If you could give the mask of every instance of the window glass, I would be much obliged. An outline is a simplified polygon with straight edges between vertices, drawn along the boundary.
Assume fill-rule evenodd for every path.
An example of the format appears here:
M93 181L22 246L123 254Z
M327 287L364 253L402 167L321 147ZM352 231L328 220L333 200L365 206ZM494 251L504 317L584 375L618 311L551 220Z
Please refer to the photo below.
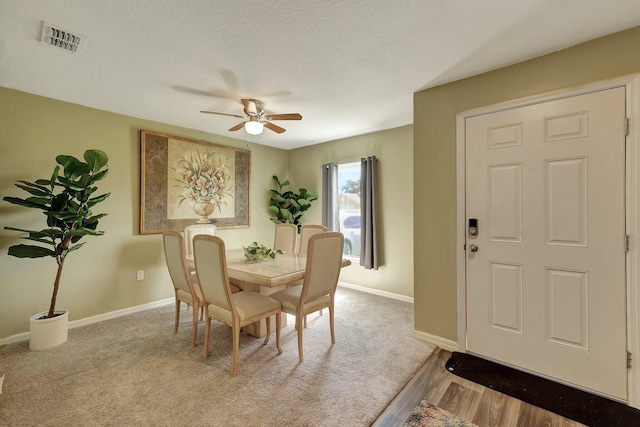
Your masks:
M344 234L344 247L343 251L344 255L358 258L360 254L361 219L360 214L360 162L352 163L338 165L338 201L339 231Z

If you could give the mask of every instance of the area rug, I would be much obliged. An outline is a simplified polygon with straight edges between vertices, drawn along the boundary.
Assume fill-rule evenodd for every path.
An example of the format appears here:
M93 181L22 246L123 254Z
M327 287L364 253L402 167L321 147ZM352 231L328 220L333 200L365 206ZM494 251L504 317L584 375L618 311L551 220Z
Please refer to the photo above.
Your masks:
M448 371L456 375L484 386L568 418L593 427L640 426L640 411L621 403L518 370L465 353L453 352L451 357L445 365Z
M409 417L403 426L404 427L478 427L478 426L458 416L438 407L433 405L426 400L422 400L418 406L413 409Z

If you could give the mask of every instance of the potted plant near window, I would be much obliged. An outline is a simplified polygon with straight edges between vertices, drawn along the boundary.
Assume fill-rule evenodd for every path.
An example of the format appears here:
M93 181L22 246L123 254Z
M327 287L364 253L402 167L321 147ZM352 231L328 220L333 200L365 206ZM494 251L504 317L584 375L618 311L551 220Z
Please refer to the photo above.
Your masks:
M274 175L273 178L278 188L270 190L272 194L268 211L276 216L270 220L276 224L283 223L291 223L297 226L299 232L301 227L300 220L305 211L311 207L311 202L317 200L317 192L312 190L308 190L304 188L299 188L299 194L292 191L283 191L283 188L291 184L288 180L281 183L277 176Z
M72 252L82 247L84 243L78 243L84 236L99 236L105 233L97 230L98 222L106 213L94 214L92 208L111 194L93 195L97 190L96 183L108 175L108 157L103 151L92 149L84 152L84 162L70 155L57 155L56 160L57 164L50 179L39 179L33 182L18 180L15 185L31 195L26 198L11 197L7 196L2 199L13 204L40 210L45 215L47 228L40 230L29 230L5 226L4 229L28 233L27 237L20 237L40 245L20 244L9 247L8 254L20 258L32 258L53 257L57 264L57 268L49 310L35 315L31 317L30 339L29 346L33 351L52 347L61 344L67 340L68 332L68 311L55 308L62 273L66 258Z

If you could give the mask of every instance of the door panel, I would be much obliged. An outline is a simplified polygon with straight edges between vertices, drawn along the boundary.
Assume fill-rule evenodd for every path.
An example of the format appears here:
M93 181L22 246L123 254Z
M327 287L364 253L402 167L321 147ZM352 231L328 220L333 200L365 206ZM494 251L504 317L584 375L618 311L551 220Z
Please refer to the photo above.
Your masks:
M478 218L478 235L467 237L467 247L474 243L480 249L476 252L467 251L467 348L471 352L623 400L627 400L625 270L625 168L624 145L625 91L622 87L589 94L466 118L466 218Z

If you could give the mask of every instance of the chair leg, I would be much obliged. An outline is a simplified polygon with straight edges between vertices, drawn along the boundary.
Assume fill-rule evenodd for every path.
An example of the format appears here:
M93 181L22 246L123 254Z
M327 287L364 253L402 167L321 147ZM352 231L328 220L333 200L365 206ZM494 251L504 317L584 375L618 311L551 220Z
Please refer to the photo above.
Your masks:
M238 356L239 351L240 329L239 322L234 318L232 329L233 337L233 355L231 371L231 377L235 377L237 372Z
M332 302L329 307L330 325L332 344L335 344L335 340L334 321L334 307Z
M279 354L282 354L283 351L280 344L281 319L282 315L281 311L279 311L276 315L276 344Z
M307 328L307 315L304 315L304 328Z
M303 330L302 326L303 318L305 316L296 316L296 325L298 342L299 362L302 363L303 361Z
M197 329L198 325L198 317L200 310L195 308L195 303L194 305L193 313L192 330L192 348L195 348L196 346Z
M176 305L175 320L174 331L174 335L177 334L178 330L179 321L180 311L180 307L181 303L179 299L177 297L176 300Z
M267 345L269 341L271 330L270 332L271 327L270 316L265 318L266 326L266 334L265 339L263 343L263 345Z
M211 324L211 317L207 316L206 320L205 339L203 354L203 358L207 358L208 356L209 344L210 340Z

